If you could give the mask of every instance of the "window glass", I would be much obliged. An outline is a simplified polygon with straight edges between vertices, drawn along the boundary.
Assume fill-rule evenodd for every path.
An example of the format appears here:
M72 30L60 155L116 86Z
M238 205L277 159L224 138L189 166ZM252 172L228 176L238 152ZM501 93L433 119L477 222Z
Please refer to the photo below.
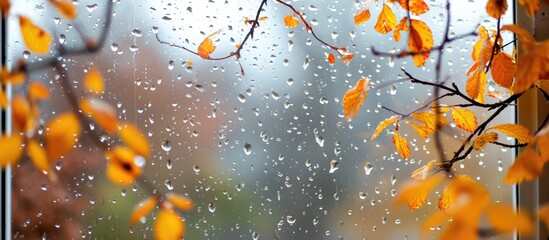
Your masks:
M408 180L412 171L437 158L433 140L420 138L408 125L401 125L400 134L408 140L412 151L410 159L405 160L396 152L391 139L394 127L390 127L374 140L370 139L378 123L394 114L381 107L408 114L433 98L433 88L398 80L404 77L402 67L421 80L433 81L436 53L431 54L424 67L416 68L411 58L375 57L371 50L398 51L406 48L405 40L395 44L393 34L381 35L374 31L375 19L383 4L371 3L372 19L361 25L354 25L353 15L365 5L363 1L306 0L289 2L306 16L319 38L336 46L346 48L356 56L347 66L338 59L332 67L325 58L332 52L316 40L301 24L294 28L286 28L282 17L292 13L291 9L271 0L260 14L267 17L244 46L238 61L233 58L218 61L204 60L177 47L159 43L157 39L195 50L208 35L219 31L213 38L216 49L210 56L221 57L235 50L250 28L244 21L255 17L260 1L115 1L113 13L106 13L104 1L80 0L74 2L78 10L78 21L71 22L59 17L55 9L44 1L17 1L11 11L29 17L53 35L55 44L71 49L83 46L76 29L95 39L104 29L105 14L113 14L105 46L98 53L67 57L62 63L78 95L83 97L82 80L91 67L99 68L107 86L102 99L113 105L119 119L135 124L151 142L151 156L144 168L145 181L162 193L175 192L192 198L196 205L194 210L183 213L187 226L186 239L419 239L422 221L437 208L437 194L432 194L426 205L415 211L394 204L400 186ZM150 195L140 184L122 188L106 178L104 155L89 137L81 137L74 151L55 163L56 183L45 177L29 163L22 163L13 168L13 237L24 239L43 237L53 238L132 239L152 239L155 213L133 227L128 223L133 206ZM513 203L513 187L503 184L503 174L513 160L514 151L490 145L454 166L455 170L481 180L490 191L493 201ZM444 79L464 89L465 73L472 63L471 49L478 37L466 37L446 45L442 68ZM452 1L451 35L467 34L480 25L494 28L496 23L485 14L485 1ZM52 67L32 73L31 79L43 82L50 88L52 98L43 104L42 125L56 114L71 110L57 74ZM346 121L342 106L342 97L362 77L369 78L373 86L363 107L353 121ZM45 62L49 57L27 53L14 17L10 22L8 51L11 65L22 59L31 63ZM446 19L443 1L428 1L431 11L421 16L433 31L436 46L441 41ZM448 157L468 135L452 124L440 134ZM509 108L495 122L513 122L515 109ZM398 20L407 14L399 8L396 12ZM512 23L513 16L506 15L502 23ZM478 111L479 122L486 117L485 112ZM441 229L432 229L431 235L436 236ZM88 130L96 126L83 126Z

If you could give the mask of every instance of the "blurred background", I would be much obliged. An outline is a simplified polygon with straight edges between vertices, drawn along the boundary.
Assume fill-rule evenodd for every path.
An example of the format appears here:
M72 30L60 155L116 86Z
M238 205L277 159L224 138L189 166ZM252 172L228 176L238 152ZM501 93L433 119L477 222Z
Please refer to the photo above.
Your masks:
M373 56L370 50L397 51L406 47L406 32L400 43L395 43L391 34L381 35L372 29L383 3L372 2L370 9L373 17L365 24L354 26L353 15L365 5L364 1L303 0L290 2L306 16L320 38L339 47L345 47L356 56L347 67L339 58L333 67L325 60L330 51L314 39L301 24L291 30L285 27L283 17L293 12L271 0L260 16L268 16L244 47L240 61L246 75L241 74L239 63L233 58L222 61L207 61L175 47L160 44L155 37L195 50L207 35L220 30L213 40L217 48L212 57L226 56L243 39L249 28L244 23L246 17L253 19L261 1L212 0L208 1L144 1L116 0L114 6L113 21L105 47L99 54L66 58L64 62L74 85L79 87L86 71L94 66L101 70L107 85L105 99L116 107L120 118L135 123L150 139L153 156L144 168L147 181L163 191L189 195L196 203L195 211L183 213L187 227L186 239L415 239L436 237L441 229L433 229L429 236L420 235L420 227L426 216L437 210L439 188L422 208L412 212L404 206L394 206L394 200L400 185L408 180L411 172L437 157L432 140L424 140L406 125L399 132L408 140L412 150L411 158L405 161L397 154L391 141L393 127L389 127L374 142L369 139L378 123L393 114L380 108L384 106L400 112L409 112L422 106L432 95L432 89L408 83L386 84L402 77L401 68L405 68L419 78L433 81L434 53L423 68L416 68L410 58L394 59ZM51 182L26 161L13 168L13 238L151 239L155 212L142 223L130 227L129 216L135 204L148 196L138 186L120 187L108 182L104 174L105 161L102 153L83 136L76 150L56 164L60 182ZM94 0L74 0L79 12L77 23L72 23L60 18L55 9L44 1L15 1L11 14L27 15L57 38L55 44L62 44L69 48L82 46L73 26L80 23L90 37L97 37L104 28L105 2ZM482 151L474 151L469 158L454 167L457 172L467 174L481 181L489 190L494 201L513 203L513 187L503 184L503 174L513 159L514 151L491 146ZM479 24L493 29L496 25L484 12L486 1L452 1L451 33L457 35L470 32ZM472 65L471 50L476 38L469 37L450 44L445 51L442 71L449 81L464 86L466 70ZM374 86L387 86L371 90L361 112L350 122L345 122L341 101L344 94L363 76L370 78ZM34 73L31 78L48 84L55 97L44 104L43 124L54 114L70 110L53 70ZM42 61L43 57L25 53L16 18L10 17L9 53L11 65L21 58L31 63ZM436 44L440 42L445 24L444 0L428 1L431 11L420 18L432 28ZM468 135L453 125L442 133L447 157L451 155ZM513 108L498 117L499 122L513 122L515 117ZM407 14L399 7L393 6L398 20ZM503 23L511 23L514 17L508 14ZM485 112L478 111L479 122L485 118ZM498 88L491 82L490 90Z

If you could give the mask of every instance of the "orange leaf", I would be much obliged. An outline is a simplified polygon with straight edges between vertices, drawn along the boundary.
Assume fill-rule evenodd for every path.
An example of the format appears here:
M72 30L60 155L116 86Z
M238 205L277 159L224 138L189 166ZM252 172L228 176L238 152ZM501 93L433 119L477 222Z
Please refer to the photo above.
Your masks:
M411 178L417 180L424 180L428 178L429 174L434 166L437 164L436 160L431 160L429 163L415 170L411 173Z
M434 129L422 124L418 124L414 122L410 121L406 121L409 125L413 127L416 132L423 138L427 138L429 135L434 134Z
M335 58L333 54L334 53L330 53L327 58L328 61L330 65L334 65L335 63Z
M218 31L215 32L207 36L202 42L199 46L197 52L200 57L204 59L210 59L210 54L214 52L216 50L216 46L214 46L211 37L212 37L220 32Z
M172 193L168 193L166 196L168 200L169 201L176 207L177 207L185 211L189 211L193 209L194 205L193 201L190 198L176 194Z
M434 188L441 182L443 178L440 174L436 176L433 176L421 181L414 180L410 181L403 185L396 198L396 204L400 204L407 203L410 210L415 210L422 206L427 200L428 195L430 191Z
M158 203L158 199L154 196L152 196L142 201L137 205L134 208L130 218L130 224L133 225L136 223L143 217L150 213Z
M384 120L379 123L374 132L371 138L371 140L375 139L376 138L380 135L381 131L390 125L397 122L398 120L398 116L396 115L391 116L391 117Z
M545 135L538 136L536 141L540 155L545 163L549 161L549 134L543 134Z
M401 35L400 31L409 31L408 23L408 19L409 18L405 17L400 20L400 21L396 26L393 33L394 34L394 38L396 42L398 42L400 41L400 37Z
M353 89L348 90L344 96L342 101L345 115L347 121L355 117L358 112L366 99L367 93L370 88L369 83L369 79L363 78L358 81Z
M113 133L116 131L117 123L116 112L114 108L109 104L100 99L92 98L87 98L80 100L79 105L82 110L84 114L91 116L96 123L104 130L109 133Z
M533 225L529 215L522 209L518 211L518 214L515 214L515 209L511 206L499 203L489 205L486 209L486 214L489 221L493 229L500 233L508 233L512 232L516 229L522 235L528 235L532 233L533 229Z
M55 116L46 126L45 139L47 150L47 156L50 161L54 161L58 159L58 158L72 150L74 145L75 144L80 132L80 127L78 118L72 113L66 113Z
M418 113L414 113L412 114L412 118L422 123L426 126L434 131L435 129L440 130L440 128L448 125L446 118L442 115L438 115L438 118L435 118L436 114L437 113L431 112L420 112ZM437 128L436 123L437 119L439 125Z
M493 126L489 128L503 133L517 139L520 144L521 142L521 144L530 142L532 138L530 131L521 125L517 124L501 124L499 125Z
M536 178L541 174L543 170L544 162L542 158L531 148L527 146L518 156L513 164L509 169L504 178L504 182L508 184L513 184L520 183L525 180L527 181L532 180Z
M541 205L538 211L538 215L541 221L545 223L546 229L548 229L549 231L549 204L545 203L547 204Z
M121 122L118 127L120 132L118 132L120 139L134 151L143 157L148 158L150 154L150 145L148 139L144 137L141 133L133 124L126 122Z
M443 211L452 216L455 220L462 221L470 221L476 227L475 221L478 221L481 213L488 205L490 203L490 199L488 191L476 181L465 175L458 175L453 178L444 190L439 200L438 205L441 211Z
M487 81L487 76L484 71L480 69L475 69L477 70L473 71L473 75L469 76L469 77L466 84L466 91L469 96L474 99L482 103L484 102L484 96L483 94L485 90Z
M429 9L428 5L423 1L425 0L392 0L389 2L392 2L397 1L403 9L408 10L408 6L411 13L419 15L427 12Z
M350 53L345 49L344 48L340 48L339 50L338 48L338 52L343 62L347 65L348 65L353 58L354 56L354 54Z
M154 231L155 239L160 240L178 240L182 238L185 232L185 227L183 223L183 219L176 213L172 210L162 209L158 214L157 218L154 224Z
M508 53L501 52L495 56L491 64L490 69L493 80L500 86L506 88L510 88L512 84L517 71L517 69L512 57Z
M66 18L70 20L74 20L75 19L77 15L76 8L71 2L64 0L49 0L50 3L57 8L58 11Z
M29 130L34 128L34 122L31 116L31 106L24 96L15 96L12 100L12 121L14 128L18 131L24 132L28 132Z
M29 50L41 54L45 54L48 52L50 45L52 41L52 38L49 33L46 32L42 29L36 25L27 17L19 16L20 27L24 42Z
M462 129L471 133L477 128L477 119L473 112L467 109L461 108L452 108L452 118L458 127Z
M49 98L50 94L48 88L42 84L38 82L31 82L28 88L28 93L29 99L31 99L33 101L42 100L46 100Z
M529 17L530 16L534 16L540 9L540 4L539 0L518 0L518 2L526 11Z
M4 109L8 106L9 102L7 97L3 90L1 88L0 90L0 109Z
M50 166L48 161L46 152L39 144L39 143L32 139L31 138L28 142L27 151L29 156L33 162L36 168L42 171L44 171L49 172L50 168Z
M86 75L84 79L84 88L85 90L96 94L100 94L104 92L104 85L103 78L100 72L97 68L93 67L95 68L90 69Z
M429 27L424 22L420 20L412 19L411 22L409 37L408 47L411 52L430 51L433 47L434 42L433 38L432 33ZM412 55L412 57L416 66L423 66L426 60L429 56L431 52L424 52L426 53Z
M536 82L536 86L542 90L549 94L549 79L545 80L539 80Z
M381 34L385 34L393 30L393 29L396 25L396 17L394 13L390 7L386 4L383 4L383 7L381 12L378 17L376 25L374 27L375 30Z
M407 159L410 155L411 152L408 144L405 138L398 135L398 131L395 131L394 135L393 136L393 142L398 153L405 159Z
M496 19L498 19L502 17L505 13L508 8L508 5L506 0L489 0L486 6L486 11L488 15Z
M359 25L369 20L371 16L371 14L369 10L369 8L365 8L361 10L354 16L354 21L355 25Z
M0 82L4 84L8 84L19 85L25 82L25 78L26 78L25 74L21 72L9 72L5 66L3 66L0 72Z
M299 22L298 19L291 15L286 15L283 19L285 23L286 27L291 28L293 28L297 26Z
M19 161L22 154L21 146L23 142L23 138L17 134L16 135L6 136L4 135L0 137L0 168L4 168L9 165L13 165Z
M0 0L0 11L5 15L3 16L7 16L9 15L10 5L10 1L8 0Z
M493 132L486 132L488 133L484 133L477 137L473 142L473 147L475 150L479 150L483 148L487 143L491 143L496 142L498 138L498 134Z
M132 184L138 176L139 177L142 173L142 167L137 164L146 161L141 157L136 155L132 150L125 147L118 146L111 150L106 152L106 156L108 160L107 169L106 173L108 178L113 182L120 185L124 186Z

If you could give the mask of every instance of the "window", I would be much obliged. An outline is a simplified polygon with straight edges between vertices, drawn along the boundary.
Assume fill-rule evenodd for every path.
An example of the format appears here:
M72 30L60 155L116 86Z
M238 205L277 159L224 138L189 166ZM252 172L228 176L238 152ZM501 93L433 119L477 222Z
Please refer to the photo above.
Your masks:
M50 66L31 71L28 78L42 83L49 88L51 98L42 103L37 136L43 141L49 119L74 109L67 94L74 94L78 100L94 98L113 106L117 119L138 126L150 143L151 155L145 162L141 180L127 186L114 185L106 174L106 160L102 148L90 134L100 128L98 122L81 126L82 132L72 151L51 163L57 180L36 169L30 160L21 161L3 173L2 183L6 194L11 186L11 229L13 239L53 238L134 239L151 239L159 207L134 225L128 224L133 207L153 193L160 196L172 192L188 197L196 203L193 210L179 213L185 219L186 239L412 239L439 236L445 228L432 228L423 236L421 230L424 220L437 210L437 201L444 188L440 186L430 194L426 204L413 212L404 206L395 206L395 200L413 171L438 158L434 138L423 139L404 120L399 123L399 133L410 145L411 155L407 160L396 150L392 140L396 127L392 124L373 141L372 134L380 122L396 114L407 115L432 101L435 94L432 86L410 83L402 69L421 80L434 83L438 52L432 52L424 67L417 67L411 57L376 56L373 51L396 53L407 50L408 33L403 31L400 42L395 42L393 33L380 34L374 30L378 14L384 6L391 6L399 21L407 14L399 5L370 1L371 20L356 26L352 17L365 5L364 1L291 1L321 40L355 55L349 64L343 63L338 53L316 39L291 8L271 0L259 13L262 18L252 37L245 43L238 59L206 60L183 49L194 51L210 36L215 49L209 57L222 57L236 50L250 29L261 1L114 1L111 14L105 1L69 1L79 11L76 21L66 20L48 1L14 1L7 23L6 66L15 67L23 60L32 67L47 63L59 47L69 51L85 47L79 34L96 40L108 28L105 45L96 52L68 56L60 60L62 73ZM450 37L468 35L445 45L440 77L449 87L454 81L465 94L465 74L473 63L471 48L479 38L468 34L479 25L494 30L498 21L486 15L484 1L452 1ZM490 144L482 150L475 151L452 167L454 174L466 174L487 188L493 202L511 204L533 200L526 206L537 206L544 201L528 198L529 193L542 194L537 187L520 189L518 200L516 189L503 180L516 155L515 150ZM53 36L53 46L45 56L28 51L15 14L25 15ZM369 78L371 87L364 104L352 120L348 122L342 106L343 96L362 78ZM412 19L421 19L432 29L435 47L442 41L447 18L444 1L427 1L430 11ZM469 135L452 121L448 112L449 126L439 131L446 157L450 158ZM97 96L83 90L83 81L95 69L99 70L105 83L105 93ZM515 122L515 107L507 107L489 126ZM535 100L539 107L525 114L539 113L539 118L528 127L535 130L545 116L546 100ZM100 141L112 148L123 143L114 135L103 134ZM513 1L509 1L509 10L501 19L501 26L514 23ZM480 123L492 115L483 108L472 108ZM285 27L284 15L299 20L295 28ZM488 91L504 91L491 79L487 86ZM502 31L503 43L513 42L514 35ZM461 99L454 95L441 101L449 105ZM514 144L514 138L501 136L500 142ZM332 65L326 60L330 53L336 55L336 63ZM107 15L112 15L110 27L105 26ZM511 233L497 239L513 239ZM512 53L512 44L503 50ZM61 84L66 77L70 86ZM15 94L23 88L13 88Z

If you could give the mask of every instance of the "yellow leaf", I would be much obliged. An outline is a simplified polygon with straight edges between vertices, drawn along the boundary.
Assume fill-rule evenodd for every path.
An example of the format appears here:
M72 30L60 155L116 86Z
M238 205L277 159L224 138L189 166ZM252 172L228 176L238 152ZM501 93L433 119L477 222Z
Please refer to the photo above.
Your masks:
M527 147L520 153L513 164L509 169L504 178L504 182L508 184L513 184L520 183L525 180L528 181L532 180L536 178L541 174L543 170L544 162L538 154L531 148Z
M330 65L334 65L335 63L335 58L333 54L334 53L330 53L327 58L328 61Z
M487 81L487 76L484 71L480 69L476 69L469 77L466 84L466 91L469 96L474 99L481 103L485 102L484 101L483 95L485 90L485 88Z
M493 126L488 129L488 130L492 129L508 135L512 137L517 139L518 142L522 144L530 142L532 138L530 131L521 125L517 124L501 124L499 125Z
M28 101L22 96L15 96L12 100L12 121L14 128L18 131L25 132L32 127L31 107Z
M500 86L506 88L510 88L513 82L513 80L516 74L517 69L512 57L508 54L504 52L499 52L494 58L491 64L490 69L493 80Z
M49 0L50 3L55 7L56 7L59 12L66 18L70 20L74 20L76 18L77 14L76 7L70 2L66 0Z
M457 221L453 220L447 227L441 235L439 239L448 240L477 240L478 238L477 226L472 223L464 221ZM476 222L475 220L470 222Z
M397 151L402 157L402 158L407 159L410 155L411 152L408 144L405 138L398 135L398 131L395 131L394 135L393 136L393 142Z
M400 41L400 37L401 35L400 31L409 31L408 23L408 19L409 18L405 17L400 20L400 21L396 26L393 33L394 34L394 38L396 42L398 42Z
M0 137L0 168L4 168L9 165L13 165L19 161L22 154L21 144L23 143L23 139L20 135L16 135L6 136L4 135Z
M152 196L142 201L137 205L134 208L130 218L130 224L133 225L138 222L141 218L145 216L151 212L157 204L158 202L157 198L154 196Z
M367 96L367 92L370 90L369 81L367 78L361 78L356 84L354 88L347 91L344 96L342 101L345 115L347 121L355 117L358 112L365 101Z
M473 147L475 150L479 150L483 148L487 143L491 143L496 142L498 138L498 134L493 132L486 132L477 137L473 142Z
M48 88L42 84L38 82L31 82L28 88L28 93L29 99L31 99L33 101L42 100L46 100L49 98L50 94Z
M103 78L100 72L97 68L93 67L95 68L90 69L86 75L84 79L84 86L85 90L96 94L100 94L104 92L104 85Z
M435 133L434 129L422 124L418 124L412 121L406 121L409 125L413 127L416 132L423 138L427 138L428 136L433 134Z
M396 25L396 17L394 13L390 7L386 4L383 4L383 7L381 12L378 17L376 25L374 26L374 30L375 30L381 34L385 34L393 30L393 29Z
M50 161L56 161L58 158L72 150L74 145L75 144L80 132L80 126L78 118L72 113L66 113L55 116L46 126L45 129L45 140L47 148L47 156Z
M25 79L26 77L24 73L18 71L16 72L9 72L5 66L3 66L0 72L0 82L4 84L20 85L21 84L25 82Z
M450 181L440 197L438 205L441 211L443 211L458 221L466 221L471 222L473 226L477 227L476 221L477 222L481 214L490 202L490 197L488 191L476 181L465 175L456 176Z
M46 32L42 29L36 25L27 17L19 16L19 20L21 32L25 43L28 49L33 52L41 54L45 54L48 52L50 45L52 41L52 38L49 33Z
M293 28L297 26L299 22L298 19L291 15L286 15L283 19L285 23L286 27L291 28Z
M413 19L412 18L411 22L408 45L409 50L412 52L416 52L427 51L427 52L420 54L416 54L412 56L413 59L416 66L423 66L426 60L430 54L429 50L431 50L433 46L434 42L431 30L424 21Z
M133 124L126 122L121 122L118 127L119 131L118 133L121 140L130 148L137 153L142 156L146 158L150 157L150 145L148 139L144 137L141 133Z
M31 138L28 142L27 151L29 156L33 162L36 168L42 171L44 171L49 172L50 168L50 167L45 150L39 145L39 143L32 139Z
M411 175L411 178L417 180L423 180L427 179L428 176L432 169L436 164L436 160L431 160L429 163L413 171Z
M498 19L502 17L505 13L508 8L508 5L506 0L488 0L488 2L486 6L486 13L490 16L496 19Z
M543 223L545 223L546 229L549 230L549 204L545 203L547 204L541 205L538 211L538 216Z
M347 49L343 48L339 48L337 51L341 58L343 62L347 65L348 65L353 58L354 56L355 55L347 51Z
M438 115L436 119L436 113L432 112L420 112L418 113L414 113L412 114L412 118L422 123L426 126L434 131L436 129L440 130L440 128L448 125L446 118L442 115ZM436 123L437 120L439 125L437 129Z
M365 8L361 10L354 16L354 21L355 25L359 25L369 20L371 16L371 14L368 8Z
M183 221L178 214L173 212L173 210L163 209L158 213L157 219L154 224L154 231L155 239L160 240L178 240L182 238L185 232L185 227Z
M482 51L484 48L485 40L488 39L489 41L489 34L485 27L484 26L480 26L478 30L478 33L480 37L480 39L476 41L476 42L473 47L473 50L471 56L473 60L474 61L478 61L476 60L480 57L481 51L485 56L485 58L490 56L485 54L490 54L490 52Z
M198 47L198 52L197 52L200 57L204 59L210 59L210 54L214 52L216 50L216 46L213 45L213 42L211 38L215 35L219 33L219 31L217 31L207 36Z
M539 0L518 0L518 2L526 11L529 17L530 16L534 16L540 9L540 4Z
M375 139L376 138L380 135L381 131L390 125L397 122L398 120L398 116L396 115L391 116L391 117L384 120L379 123L374 132L371 138L371 140Z
M408 10L408 6L411 13L419 15L420 14L426 13L429 9L428 5L423 1L425 0L393 0L389 1L392 2L397 1L403 9Z
M462 129L471 133L477 128L477 119L473 112L467 109L461 108L452 108L452 118L458 127Z
M79 105L82 110L84 114L91 116L96 123L104 130L109 133L113 133L116 131L117 123L116 112L114 108L109 104L100 99L94 98L87 98L80 100Z
M514 207L499 203L489 205L486 209L486 214L492 228L500 233L508 233L512 232L516 229L522 235L528 235L532 233L533 229L532 222L528 214L522 209L518 211L518 214L515 214Z
M146 161L141 157L136 155L132 150L125 147L118 146L111 150L106 152L106 156L108 160L107 169L106 173L108 178L113 182L120 185L124 186L132 184L138 176L139 177L142 173L142 166L136 164Z
M417 180L410 181L403 185L396 198L396 204L400 204L407 203L410 210L414 210L419 208L426 202L429 192L434 188L441 182L443 178L441 175L437 175L428 178L422 181L415 181Z
M168 200L169 201L176 207L177 207L185 211L189 211L193 209L194 205L193 201L190 198L176 194L172 193L168 193L166 196Z

